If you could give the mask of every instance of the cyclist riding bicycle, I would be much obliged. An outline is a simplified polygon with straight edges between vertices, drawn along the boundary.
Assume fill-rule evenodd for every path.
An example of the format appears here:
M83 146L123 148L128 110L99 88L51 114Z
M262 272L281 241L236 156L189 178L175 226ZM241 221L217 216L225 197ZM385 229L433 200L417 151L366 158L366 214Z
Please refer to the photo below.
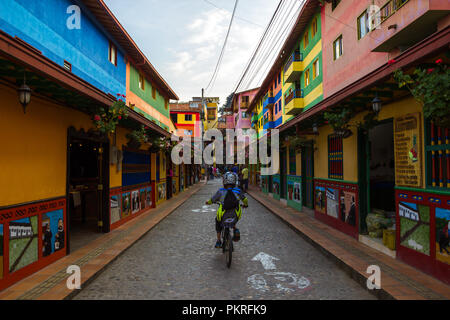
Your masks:
M239 229L236 228L236 223L241 219L242 213L242 208L240 202L241 200L244 208L248 207L248 199L242 194L240 189L236 188L237 179L235 174L231 172L226 172L223 177L223 182L224 188L219 189L212 198L207 201L206 204L210 205L214 203L218 203L219 207L217 211L216 222L217 241L215 247L220 248L222 247L221 232L223 228L222 221L230 218L234 218L236 222L233 227L234 231L233 241L240 241L240 234Z

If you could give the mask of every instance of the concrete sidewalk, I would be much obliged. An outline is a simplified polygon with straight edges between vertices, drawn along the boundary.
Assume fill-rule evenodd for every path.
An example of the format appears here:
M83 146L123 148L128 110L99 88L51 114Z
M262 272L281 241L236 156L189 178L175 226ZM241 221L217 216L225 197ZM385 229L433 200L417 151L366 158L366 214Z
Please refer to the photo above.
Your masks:
M248 194L267 208L300 234L304 238L330 258L335 261L338 266L347 272L354 279L366 288L367 279L370 275L366 273L368 266L373 265L379 266L381 270L381 290L370 291L381 299L412 300L450 300L450 287L438 280L396 259L390 257L370 247L315 219L306 213L300 212L266 195L255 188L250 188Z
M201 188L205 183L205 181L201 181L195 185L190 187L182 193L165 202L155 209L151 209L107 234L103 235L82 248L41 270L0 292L0 300L57 300L70 299L79 292L67 289L66 281L69 276L66 271L68 266L73 265L79 266L81 270L81 287L85 286L104 270L107 266L165 218L174 211Z

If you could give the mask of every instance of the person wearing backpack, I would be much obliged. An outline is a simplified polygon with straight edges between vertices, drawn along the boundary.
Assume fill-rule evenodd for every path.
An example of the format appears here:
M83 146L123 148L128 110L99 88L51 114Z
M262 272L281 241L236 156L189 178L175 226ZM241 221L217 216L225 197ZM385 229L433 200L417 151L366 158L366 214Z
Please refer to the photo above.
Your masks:
M223 177L223 182L224 188L219 189L212 198L207 201L206 204L210 205L214 203L218 203L219 207L217 211L216 222L217 241L215 247L220 248L222 247L221 232L223 227L222 224L222 220L227 219L232 217L235 218L233 241L240 241L240 233L238 228L236 228L236 223L241 219L242 213L242 208L240 202L241 200L244 208L248 207L248 200L236 186L237 179L235 174L231 172L226 172Z

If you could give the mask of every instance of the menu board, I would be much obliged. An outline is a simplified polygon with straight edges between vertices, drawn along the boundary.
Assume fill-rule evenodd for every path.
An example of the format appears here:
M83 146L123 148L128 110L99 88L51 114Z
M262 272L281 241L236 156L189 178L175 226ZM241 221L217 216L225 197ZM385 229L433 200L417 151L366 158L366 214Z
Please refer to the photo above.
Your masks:
M395 178L397 186L422 188L422 149L421 145L422 141L420 121L421 117L420 113L413 113L395 119L394 126L395 161Z

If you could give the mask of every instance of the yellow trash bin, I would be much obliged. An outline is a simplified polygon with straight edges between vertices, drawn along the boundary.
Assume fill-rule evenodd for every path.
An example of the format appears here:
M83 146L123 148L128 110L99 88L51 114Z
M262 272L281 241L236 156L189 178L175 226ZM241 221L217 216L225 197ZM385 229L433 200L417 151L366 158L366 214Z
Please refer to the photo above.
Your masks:
M396 235L395 230L390 230L386 229L384 230L383 231L383 244L391 250L395 250L395 237Z

